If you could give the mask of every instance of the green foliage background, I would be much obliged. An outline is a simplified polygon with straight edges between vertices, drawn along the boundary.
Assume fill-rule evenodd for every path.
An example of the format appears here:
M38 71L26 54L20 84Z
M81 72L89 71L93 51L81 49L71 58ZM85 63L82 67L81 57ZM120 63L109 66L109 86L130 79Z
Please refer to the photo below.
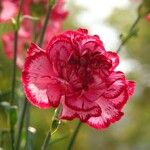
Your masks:
M124 110L126 115L117 123L104 130L96 130L89 127L83 124L74 146L74 150L117 150L149 150L150 148L150 102L150 62L150 23L146 19L142 19L138 27L139 29L138 35L130 40L120 53L121 57L129 58L135 62L135 66L128 76L130 79L134 79L137 85L136 88L136 93L132 100L128 102ZM47 132L49 128L51 119L54 109L45 110L41 110L37 108L30 106L31 108L30 125L36 129L36 134L34 134L33 139L32 145L34 150L39 150L42 143ZM136 6L131 5L124 9L115 9L112 15L108 18L107 22L118 31L118 37L120 33L126 34L129 28L136 16ZM1 39L0 40L0 102L5 101L9 101L11 85L11 78L12 70L11 72L12 63L6 56L4 53L2 44ZM76 125L77 120L72 121L64 121L56 133L52 138L50 148L54 150L65 150L70 137ZM3 144L5 149L9 149L9 141L7 137L8 134L7 131L10 128L7 124L7 116L4 110L0 106L0 148ZM65 23L64 28L67 29L73 29L77 28L76 19L76 12L82 11L82 8L77 7L73 2L69 2L70 15ZM18 107L18 112L21 106L21 102L23 99L22 91L22 87L20 81L20 70L18 70L17 83L17 96L19 108ZM0 24L0 37L4 32L12 30L11 24ZM150 1L145 1L145 6L150 7ZM24 149L24 140L23 140L21 144L22 148L20 149ZM24 131L21 137L24 139ZM2 136L4 140L2 142L1 138ZM59 141L58 138L63 138Z

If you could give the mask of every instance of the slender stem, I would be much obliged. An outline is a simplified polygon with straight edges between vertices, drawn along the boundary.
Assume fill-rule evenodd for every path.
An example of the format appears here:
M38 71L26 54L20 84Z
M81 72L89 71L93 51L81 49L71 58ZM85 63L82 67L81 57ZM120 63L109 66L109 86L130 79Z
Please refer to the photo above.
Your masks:
M133 32L136 27L138 24L141 18L141 16L138 16L135 21L132 25L131 28L130 28L128 33L126 37L123 39L116 52L119 53L122 47L123 46L130 40L133 35Z
M16 139L15 146L15 150L19 150L21 138L21 134L24 120L26 110L27 106L27 101L25 97L24 102L22 108L20 112L20 114L18 122L17 130L16 134L16 138L14 139Z
M13 68L12 83L12 91L11 92L12 96L11 94L10 104L12 105L14 102L15 97L15 93L16 79L16 59L17 49L18 37L18 33L19 32L15 31L14 36L15 36L14 45L14 53ZM9 116L10 130L11 144L11 146L12 150L14 149L14 127L11 121L10 114Z
M23 5L23 1L25 0L21 0L20 3L19 11L17 17L16 21L14 27L15 25L14 40L14 45L13 60L13 65L12 69L13 67L12 80L12 89L11 93L12 93L10 101L10 104L13 104L14 103L15 95L16 80L16 63L17 55L17 51L18 45L17 47L18 43L18 34L20 23L19 19L20 21L21 10Z
M15 95L16 79L16 66L17 52L18 37L18 31L15 31L14 36L14 52L13 56L14 54L13 59L14 57L13 62L13 67L12 82L12 90L11 92L12 96L11 94L10 104L12 105L14 103Z
M42 146L41 150L47 150L48 149L48 145L51 138L51 131L49 131L46 136L44 140L44 142Z
M137 13L138 11L138 15L136 19L132 25L131 26L126 37L123 39L116 52L119 53L122 47L123 46L131 39L134 34L134 30L135 30L138 24L142 17L141 12L141 8L143 7L143 3L141 3L138 8Z
M14 38L14 45L13 60L13 65L12 70L13 68L12 79L12 88L11 95L10 104L13 105L15 99L15 95L16 79L16 65L17 53L18 37L19 23L20 25L19 18L20 20L21 11L23 3L23 0L21 0L20 3L20 5L18 15L16 21L15 27ZM10 116L9 114L10 131L11 142L11 146L12 150L14 150L14 127L11 121Z
M79 121L76 128L75 129L72 136L68 146L67 149L68 150L72 150L73 145L78 134L80 128L82 124L82 123L83 122Z
M60 123L60 120L58 118L60 111L60 105L56 110L55 108L55 112L52 118L51 128L48 132L45 138L41 149L43 150L47 150L48 148L49 143L52 135L56 132Z
M52 2L49 2L48 7L48 9L45 19L41 33L39 40L39 46L41 47L44 39L44 35L48 24L48 22L50 15L52 7L54 3L53 2L53 0L52 1Z

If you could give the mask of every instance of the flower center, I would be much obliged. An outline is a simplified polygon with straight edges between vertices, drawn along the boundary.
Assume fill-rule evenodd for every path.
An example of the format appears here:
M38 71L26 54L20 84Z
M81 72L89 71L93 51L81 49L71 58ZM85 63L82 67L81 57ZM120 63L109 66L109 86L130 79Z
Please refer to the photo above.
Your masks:
M103 63L102 57L99 52L94 52L90 53L88 52L83 55L79 56L78 56L74 54L72 54L72 55L69 59L68 64L72 66L71 67L76 75L77 78L81 84L81 89L88 90L88 86L94 82L93 74L99 69L100 69L100 68Z

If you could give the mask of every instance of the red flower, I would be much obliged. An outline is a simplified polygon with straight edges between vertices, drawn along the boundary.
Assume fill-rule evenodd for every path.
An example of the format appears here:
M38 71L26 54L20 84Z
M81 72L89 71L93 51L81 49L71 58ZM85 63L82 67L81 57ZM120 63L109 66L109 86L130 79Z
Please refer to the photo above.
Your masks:
M36 29L33 29L33 25L31 21L26 19L22 22L19 32L18 43L17 60L17 64L19 68L22 68L24 63L25 57L25 52L24 50L26 47L31 41L33 30L34 30L38 33L40 33L42 27L43 19L40 20L35 28ZM43 43L43 47L46 48L49 41L53 36L59 33L62 29L64 19L67 17L68 12L64 10L64 1L62 0L57 0L57 2L53 8L52 11L52 15L50 16L48 25L46 31ZM4 50L6 54L9 59L13 59L13 53L14 37L14 33L10 32L12 33L7 33L2 36L4 46ZM28 14L30 13L29 8L31 2L37 3L42 2L46 4L46 1L38 0L27 0L25 4L24 6L23 4L23 14ZM18 3L14 0L12 1L15 3Z
M150 23L150 12L146 17L146 18Z
M50 18L51 16L51 19L57 21L55 20L59 21L64 20L68 15L68 11L66 11L64 7L65 3L65 0L57 0L57 1L52 10L51 14Z
M30 43L32 38L31 35L32 31L31 33L32 27L31 29L32 25L31 22L28 20L24 20L20 29L19 28L18 39L18 43L17 54L17 58L16 62L18 67L21 68L23 68L25 57L26 52L24 50L28 47ZM4 50L6 54L9 59L13 59L13 55L14 39L15 41L14 37L14 33L12 32L8 32L10 33L5 33L2 37L3 44L4 48Z
M1 0L0 3L0 22L4 22L7 21L16 16L18 10L18 6L17 3L16 3L11 0Z
M95 128L99 129L107 127L109 124L114 122L120 119L123 114L121 111L123 106L127 101L130 95L132 95L134 91L134 82L126 80L126 79L123 73L118 71L113 71L119 63L119 58L117 54L109 51L107 52L98 36L93 36L87 35L87 29L80 29L76 31L67 31L53 38L48 45L47 49L45 51L32 43L29 49L28 48L27 56L22 74L22 81L25 93L29 101L34 105L41 108L57 107L60 103L62 106L61 119L71 120L77 116L81 121L86 123Z

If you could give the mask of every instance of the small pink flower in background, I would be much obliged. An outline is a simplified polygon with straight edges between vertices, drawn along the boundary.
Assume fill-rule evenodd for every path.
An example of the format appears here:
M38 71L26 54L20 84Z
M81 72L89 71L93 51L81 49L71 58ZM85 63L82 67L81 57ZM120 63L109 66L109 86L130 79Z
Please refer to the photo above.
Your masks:
M9 20L14 17L15 17L18 11L18 7L17 3L10 0L1 0L0 3L0 22L4 22Z
M146 17L146 18L150 23L150 12Z
M40 33L41 31L42 26L43 22L44 19L42 17L38 23L37 23L36 27L33 27L33 24L31 20L26 19L25 18L21 24L21 26L19 32L18 42L17 61L17 66L20 68L22 68L24 63L25 57L26 52L24 51L29 44L30 44L32 37L33 30L36 30L36 32ZM56 4L55 5L52 10L51 14L52 14L49 19L49 21L45 35L43 43L43 47L46 48L49 41L53 36L59 33L62 29L63 23L66 18L69 12L64 9L65 1L63 0L57 0ZM14 38L14 34L13 32L11 33L6 33L2 36L4 48L4 50L6 54L9 59L13 59L13 52ZM36 3L43 2L46 7L47 1L35 0L27 0L25 4L23 6L23 12L21 12L25 15L29 15L30 13L30 9L29 7L31 3ZM15 0L12 2L10 3L15 4L18 2ZM7 10L8 10L7 6L6 9ZM37 29L32 29L35 28Z
M59 21L64 20L68 15L68 11L66 11L64 7L65 5L65 0L57 0L56 3L53 8L51 14L50 18L52 18L50 19L57 21L55 20Z
M119 63L119 58L117 54L113 52L106 51L101 40L100 40L98 36L92 36L88 35L86 29L80 29L76 31L67 31L54 37L49 43L46 50L40 48L32 43L30 47L27 52L27 58L26 58L22 74L22 81L25 93L29 101L34 105L40 108L58 107L59 103L62 106L61 119L71 120L77 117L82 121L95 128L99 129L108 127L112 123L120 119L123 114L122 109L125 104L134 91L134 82L127 80L122 72L118 71L114 71Z
M17 58L16 62L18 67L21 68L22 68L24 63L26 52L24 50L28 47L30 43L32 38L31 35L32 30L31 27L31 22L26 20L27 21L23 21L21 28L19 29L18 38L18 45L17 54ZM14 33L12 32L8 33L5 33L2 37L3 44L4 46L4 50L6 54L9 59L13 59L13 55L14 39Z

